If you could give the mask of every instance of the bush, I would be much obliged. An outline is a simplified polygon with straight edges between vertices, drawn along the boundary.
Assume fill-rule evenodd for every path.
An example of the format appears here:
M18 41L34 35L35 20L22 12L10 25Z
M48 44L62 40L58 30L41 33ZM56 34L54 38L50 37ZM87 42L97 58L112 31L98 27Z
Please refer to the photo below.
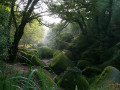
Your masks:
M66 71L63 76L62 75L58 82L57 84L59 84L57 85L65 89L66 90L75 90L76 84L78 88L78 90L89 90L89 84L85 78L85 76L84 78L81 74L81 71L80 73L77 69L77 71L73 69L71 70L73 71L69 70L71 71Z
M101 73L101 69L100 69L96 67L85 67L87 68L83 69L82 74L89 78L92 77L96 76L94 75L99 75Z
M69 42L72 40L73 36L69 33L64 33L60 34L61 35L57 38L62 41Z
M86 51L82 53L81 58L87 60L88 60L95 63L100 63L100 52L98 50L92 49L88 49L90 50L86 50Z
M83 69L87 67L87 66L91 66L92 65L89 61L83 60L79 60L77 64L77 67L81 69Z
M69 44L68 42L62 41L58 41L57 44L57 49L62 50L68 48Z
M73 65L69 58L63 53L62 52L60 53L56 56L54 56L50 66L51 66L51 67L57 75L58 74L59 74L65 71L67 67L72 67Z
M40 58L52 58L53 56L54 51L50 48L46 46L43 46L38 48L38 53Z

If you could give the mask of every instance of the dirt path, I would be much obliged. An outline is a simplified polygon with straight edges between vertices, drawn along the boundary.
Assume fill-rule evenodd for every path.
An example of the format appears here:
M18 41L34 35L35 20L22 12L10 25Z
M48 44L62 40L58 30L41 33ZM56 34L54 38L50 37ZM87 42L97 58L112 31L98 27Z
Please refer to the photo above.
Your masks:
M43 59L43 63L44 61L47 65L51 64L52 60L52 58L50 59Z

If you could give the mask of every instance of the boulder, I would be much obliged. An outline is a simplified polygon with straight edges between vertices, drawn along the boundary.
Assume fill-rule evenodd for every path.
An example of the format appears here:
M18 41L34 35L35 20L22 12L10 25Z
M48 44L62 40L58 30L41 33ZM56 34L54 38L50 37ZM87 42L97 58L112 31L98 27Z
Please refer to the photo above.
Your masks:
M112 83L112 84L119 83L120 83L120 71L114 67L110 66L107 66L96 80L94 85L98 87L106 87L108 85Z
M64 89L67 90L75 90L76 85L78 88L78 90L89 90L89 84L84 76L82 76L81 72L78 71L80 70L71 69L73 70L67 71L65 72L58 81L57 85L58 83L58 87L59 86Z
M57 54L59 55L54 56L50 66L56 74L59 74L63 72L68 68L66 67L72 67L73 65L71 61L65 54L61 52L62 53Z
M37 49L39 50L37 50L40 58L52 58L53 56L54 51L50 48L46 46L42 46Z

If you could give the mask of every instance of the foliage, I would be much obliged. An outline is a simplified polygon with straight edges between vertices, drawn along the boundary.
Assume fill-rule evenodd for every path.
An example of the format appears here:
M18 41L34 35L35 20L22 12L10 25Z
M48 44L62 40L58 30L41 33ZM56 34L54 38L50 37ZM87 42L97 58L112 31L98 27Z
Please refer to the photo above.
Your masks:
M0 5L0 38L1 36L0 41L0 57L1 59L5 59L8 58L8 52L7 52L9 47L8 44L9 31L7 27L8 27L9 13L9 12L8 8L1 4Z
M40 43L41 39L42 40L44 33L44 29L41 24L40 26L39 23L39 22L35 20L34 20L30 23L29 23L25 26L24 33L21 39L20 44L22 44L26 46L27 44L31 44L36 45L39 43Z
M95 76L95 75L99 75L101 73L101 69L97 67L94 67L90 66L92 67L89 66L87 67L84 69L83 68L82 74L89 78L91 78Z
M85 69L87 66L91 66L92 64L92 63L86 60L79 60L77 64L77 67L81 69Z
M58 55L54 56L50 66L56 74L59 74L63 72L68 68L66 67L72 67L73 65L73 64L70 60L65 54L61 52L62 53L58 53Z
M53 56L54 50L53 50L50 48L46 46L42 46L38 48L38 53L40 58L52 58Z

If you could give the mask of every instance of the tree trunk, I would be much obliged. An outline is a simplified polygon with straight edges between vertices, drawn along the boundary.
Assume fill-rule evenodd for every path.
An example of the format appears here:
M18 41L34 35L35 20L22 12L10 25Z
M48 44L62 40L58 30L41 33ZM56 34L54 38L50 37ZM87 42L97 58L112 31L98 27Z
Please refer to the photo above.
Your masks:
M23 13L23 17L22 18L21 23L18 27L17 24L14 12L15 0L13 0L11 10L11 12L14 24L15 24L16 29L14 37L14 40L11 47L10 48L9 53L8 51L9 55L9 60L10 62L14 62L15 58L16 59L18 48L18 44L24 32L24 28L26 24L27 22L28 24L31 15L34 9L34 7L37 3L39 0L33 0L33 3L32 0L28 0L28 2Z
M16 58L17 53L18 49L18 44L23 34L24 28L26 24L27 23L25 23L21 24L18 28L18 30L16 30L14 37L14 42L13 42L9 52L9 58L10 62L13 62Z

